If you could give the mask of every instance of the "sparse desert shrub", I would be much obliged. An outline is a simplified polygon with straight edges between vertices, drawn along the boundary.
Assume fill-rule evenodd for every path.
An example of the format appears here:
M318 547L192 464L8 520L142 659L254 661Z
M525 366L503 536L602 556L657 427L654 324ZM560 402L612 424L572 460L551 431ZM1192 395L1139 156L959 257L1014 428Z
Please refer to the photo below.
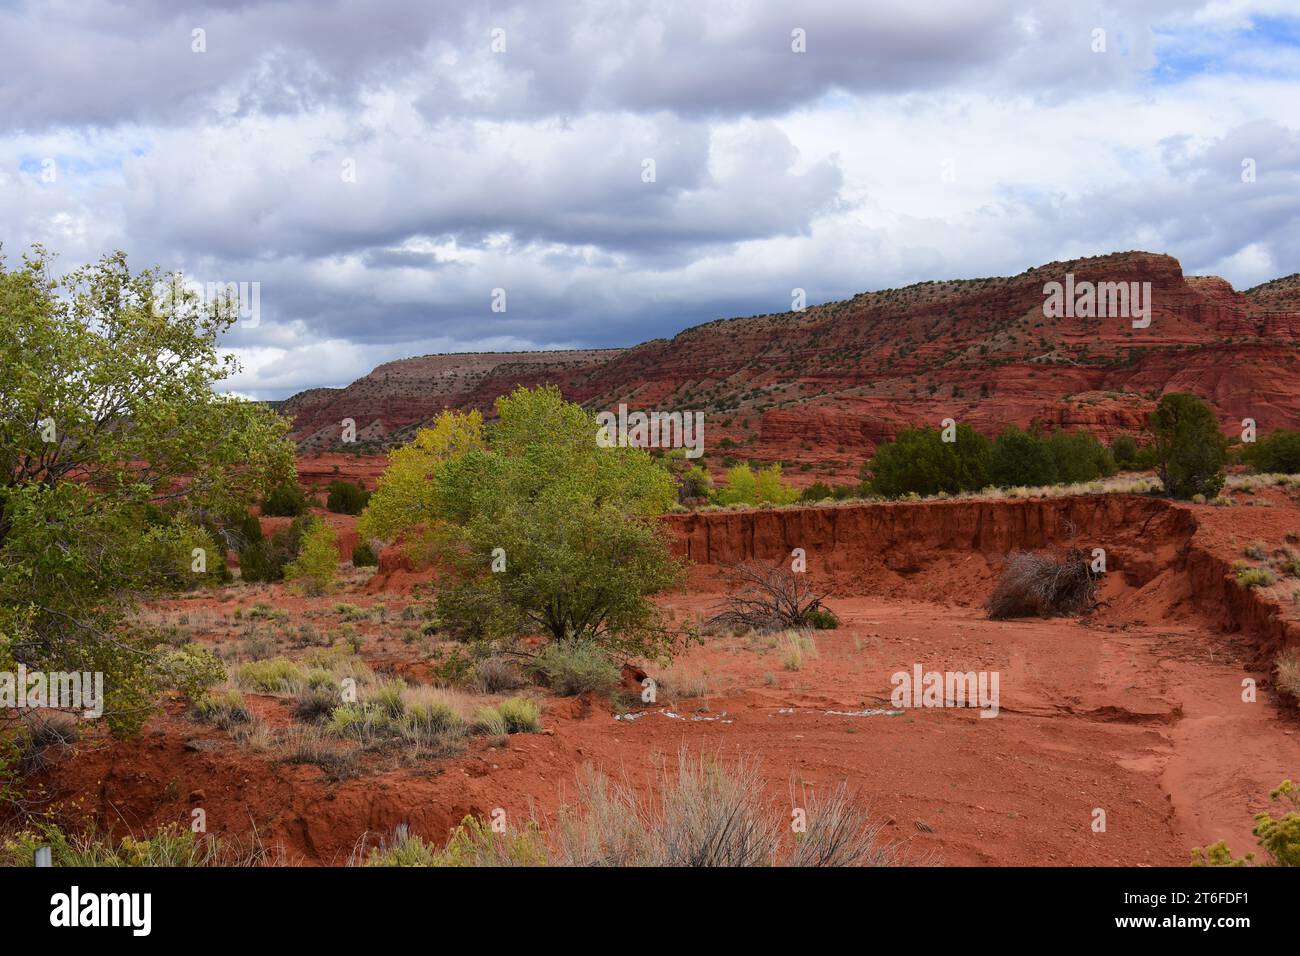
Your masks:
M314 727L301 729L288 735L283 759L286 763L309 764L320 767L330 778L339 779L356 775L360 769L360 753L354 748L342 745Z
M796 573L784 562L771 563L752 561L732 566L725 571L729 593L720 608L705 624L709 628L727 627L737 630L752 630L763 632L810 627L838 626L838 620L824 605L825 595L817 590L807 573Z
M236 688L228 688L220 692L210 692L200 695L193 703L193 713L196 719L206 723L210 723L224 730L229 730L238 725L249 721L251 716L243 697Z
M357 621L362 620L369 616L369 611L352 604L340 602L334 605L331 610L336 615L342 620L347 621Z
M0 775L6 772L6 763L13 763L23 776L37 773L54 763L55 757L68 751L78 738L76 718L72 715L56 711L45 714L34 712L25 714L20 718L18 730L6 740L0 739L0 754ZM0 779L0 796L5 793L9 781Z
M517 697L504 700L496 706L496 710L501 716L504 722L508 733L535 733L539 728L540 707L536 701L530 698L522 697Z
M323 723L331 717L335 708L340 705L340 695L335 686L314 686L310 686L297 696L293 705L293 714L296 719L311 723Z
M1300 867L1300 790L1288 778L1270 793L1270 799L1291 808L1279 818L1275 818L1268 811L1255 815L1256 825L1252 831L1268 858L1263 865L1283 867ZM1239 858L1234 856L1224 840L1207 847L1192 849L1192 866L1245 866L1255 863L1255 855L1250 852Z
M506 737L509 732L508 725L505 718L496 707L485 707L478 708L475 713L473 721L473 732L480 735L491 737Z
M378 737L390 736L397 731L392 716L380 708L370 707L360 703L351 703L335 707L325 727L325 733L332 736L353 738L363 742L369 742Z
M1267 547L1261 542L1255 542L1245 548L1243 552L1245 556L1257 560L1265 560L1267 556Z
M865 808L859 805L842 783L829 797L807 796L802 802L806 811L806 830L796 835L794 851L786 862L790 867L894 866L902 863L899 847L882 837L886 822L873 819Z
M785 670L795 672L801 670L803 665L803 650L802 645L797 639L791 639L787 636L783 646L782 655L782 664Z
M1278 654L1275 663L1275 671L1278 687L1300 702L1300 650L1291 649Z
M480 689L487 693L495 693L518 689L527 685L527 681L515 663L503 657L491 656L477 661L474 667L476 682Z
M605 690L618 683L622 677L620 669L601 646L591 641L568 641L548 644L524 666L540 678L546 685L561 696L574 696L590 691Z
M235 854L212 835L200 837L188 829L168 825L143 838L127 836L114 845L90 830L82 834L70 834L52 823L41 823L0 839L0 867L29 867L34 865L35 850L39 847L51 848L52 864L57 867L174 867L252 865L258 861L257 855Z
M402 835L390 846L373 849L366 860L366 866L481 867L546 866L547 850L540 829L531 821L522 831L511 827L504 833L496 833L490 825L475 817L466 816L453 832L443 850L437 850L417 836Z
M1082 551L1074 548L1061 556L1028 552L1015 552L1008 557L997 585L986 604L989 617L995 619L1038 616L1043 617L1078 614L1090 609L1095 602L1097 579Z
M1236 573L1236 581L1241 587L1249 589L1270 586L1276 582L1276 577L1273 572L1265 568L1247 568L1238 569Z
M582 866L871 866L898 865L902 858L896 847L880 839L882 825L873 821L842 787L826 800L810 797L805 801L807 832L795 836L793 847L784 844L787 836L779 815L770 813L762 801L763 784L754 764L744 760L730 766L715 758L693 759L684 751L679 754L675 773L665 773L654 798L642 798L634 787L612 782L606 775L589 768L579 786L579 804L562 808L551 836L551 865Z

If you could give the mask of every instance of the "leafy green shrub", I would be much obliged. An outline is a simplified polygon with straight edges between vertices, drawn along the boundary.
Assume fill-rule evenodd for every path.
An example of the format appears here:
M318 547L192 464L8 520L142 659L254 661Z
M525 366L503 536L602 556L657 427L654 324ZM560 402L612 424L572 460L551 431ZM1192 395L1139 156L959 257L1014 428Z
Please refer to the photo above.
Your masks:
M269 516L295 517L304 514L309 508L311 503L305 491L295 483L283 483L272 489L261 503L262 514Z
M361 485L342 480L330 481L327 487L327 498L326 507L331 512L352 515L359 515L368 503L371 494Z
M1046 441L1054 463L1057 482L1065 484L1083 483L1112 475L1116 472L1116 464L1109 450L1092 434L1084 431L1059 431L1052 434Z
M829 499L833 496L832 488L823 482L819 481L804 488L799 499L802 502L814 502Z
M1054 484L1057 479L1056 463L1049 447L1039 436L1012 425L1002 431L993 443L990 466L990 480L999 487L1034 487Z
M807 612L803 615L801 624L819 630L829 630L838 628L841 624L838 618L831 610L822 608Z
M1242 452L1242 461L1260 473L1274 473L1293 474L1300 473L1300 431L1276 429L1263 439L1245 447Z
M941 431L931 427L914 428L901 431L893 442L882 443L862 471L872 492L888 498L895 498L913 494L920 496L978 490L989 485L992 444L983 436L965 424L955 426L954 442L945 442Z
M741 463L728 470L724 486L714 491L714 502L721 505L756 505L765 504L784 505L792 503L799 498L799 490L783 481L781 464L774 463L755 472L748 463Z
M1189 499L1197 493L1210 498L1217 496L1225 481L1226 442L1212 410L1196 396L1186 393L1169 393L1162 397L1151 417L1149 426L1154 436L1153 446L1159 475L1167 495L1181 499Z
M473 668L478 687L485 692L492 693L517 689L524 686L527 682L514 663L502 657L492 656L477 661Z
M363 542L359 542L353 547L351 560L354 567L374 567L378 566L378 557L369 543Z
M621 680L621 671L602 647L591 641L568 641L549 643L525 665L529 671L539 676L547 686L562 696L574 696L590 691L609 689Z

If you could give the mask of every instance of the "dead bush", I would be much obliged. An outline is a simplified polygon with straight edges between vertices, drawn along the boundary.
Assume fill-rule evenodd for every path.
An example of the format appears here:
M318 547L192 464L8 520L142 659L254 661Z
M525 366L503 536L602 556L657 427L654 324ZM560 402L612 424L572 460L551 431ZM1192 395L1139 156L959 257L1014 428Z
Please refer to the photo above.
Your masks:
M808 573L796 573L783 560L774 563L751 561L732 566L725 571L729 593L715 615L705 622L705 628L723 627L738 631L753 630L762 633L810 627L819 628L832 628L838 625L838 619L824 604L826 595L818 591L809 579Z
M1062 554L1019 551L1009 555L997 585L986 604L989 617L993 619L1064 616L1083 613L1095 605L1098 575L1092 570L1085 554L1080 549L1072 549Z

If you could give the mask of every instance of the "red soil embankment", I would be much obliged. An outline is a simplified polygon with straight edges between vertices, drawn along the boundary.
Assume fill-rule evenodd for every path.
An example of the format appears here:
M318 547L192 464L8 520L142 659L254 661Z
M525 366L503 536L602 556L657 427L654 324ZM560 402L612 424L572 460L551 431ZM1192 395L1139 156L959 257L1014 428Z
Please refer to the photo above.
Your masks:
M1197 515L1219 511L1143 496L1112 494L1055 498L882 503L674 514L665 518L675 553L692 561L691 589L717 587L720 567L752 559L779 560L803 548L809 572L820 576L836 595L881 595L965 606L981 603L991 590L1006 555L1012 551L1057 548L1104 549L1107 572L1098 615L1113 622L1169 620L1194 615L1207 617L1225 632L1246 631L1260 654L1256 663L1262 666L1286 646L1300 646L1300 628L1266 592L1240 587L1230 566L1234 556L1211 529L1203 529Z

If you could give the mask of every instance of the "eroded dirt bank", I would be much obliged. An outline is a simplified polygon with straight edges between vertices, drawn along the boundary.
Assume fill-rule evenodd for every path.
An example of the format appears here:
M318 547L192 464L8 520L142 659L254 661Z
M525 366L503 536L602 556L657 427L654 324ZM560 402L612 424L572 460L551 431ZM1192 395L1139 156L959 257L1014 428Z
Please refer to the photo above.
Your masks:
M191 808L204 807L211 832L240 837L255 825L265 846L281 846L289 863L342 863L359 843L408 822L413 831L439 841L462 816L504 808L513 818L548 817L574 796L577 774L589 763L644 787L680 749L760 761L773 811L785 814L804 788L829 788L844 780L888 820L889 836L951 864L1182 864L1192 846L1227 838L1239 852L1252 847L1251 818L1281 778L1300 774L1300 746L1293 706L1268 691L1267 661L1278 648L1296 640L1289 585L1249 591L1236 585L1229 568L1246 544L1280 545L1287 530L1300 527L1300 509L1284 493L1270 489L1253 496L1263 507L1183 506L1131 495L1019 501L964 501L694 514L667 518L680 550L698 563L686 593L664 596L663 605L680 616L703 616L720 601L720 566L749 558L777 558L804 547L811 572L833 582L842 628L818 633L797 670L787 668L779 641L750 637L711 638L680 656L671 669L647 668L662 682L663 697L632 720L616 719L608 698L545 699L542 735L514 735L501 747L476 738L463 756L418 761L335 781L315 764L289 764L184 717L175 702L135 742L86 744L45 780L63 800L117 833L188 820ZM988 621L980 607L1008 550L1050 546L1106 549L1108 571L1101 607L1084 621ZM287 596L281 588L233 589L177 600L172 606L227 622L234 609L269 600L292 616L279 635L291 656L289 637L299 622L335 602L387 603L390 618L416 599L405 586L420 575L390 560L386 572L317 602ZM968 709L914 709L897 716L861 713L890 707L891 676L920 664L925 670L998 672L1001 700L995 720ZM364 624L358 630L362 657L402 674L428 673L418 646L392 640L394 624ZM288 700L249 694L251 704L273 729L293 725ZM193 635L199 641L224 639L233 625L221 623ZM1255 704L1242 701L1242 679L1250 677L1262 687ZM1106 831L1092 829L1098 809L1106 815ZM388 572L404 581L402 588L385 588Z

